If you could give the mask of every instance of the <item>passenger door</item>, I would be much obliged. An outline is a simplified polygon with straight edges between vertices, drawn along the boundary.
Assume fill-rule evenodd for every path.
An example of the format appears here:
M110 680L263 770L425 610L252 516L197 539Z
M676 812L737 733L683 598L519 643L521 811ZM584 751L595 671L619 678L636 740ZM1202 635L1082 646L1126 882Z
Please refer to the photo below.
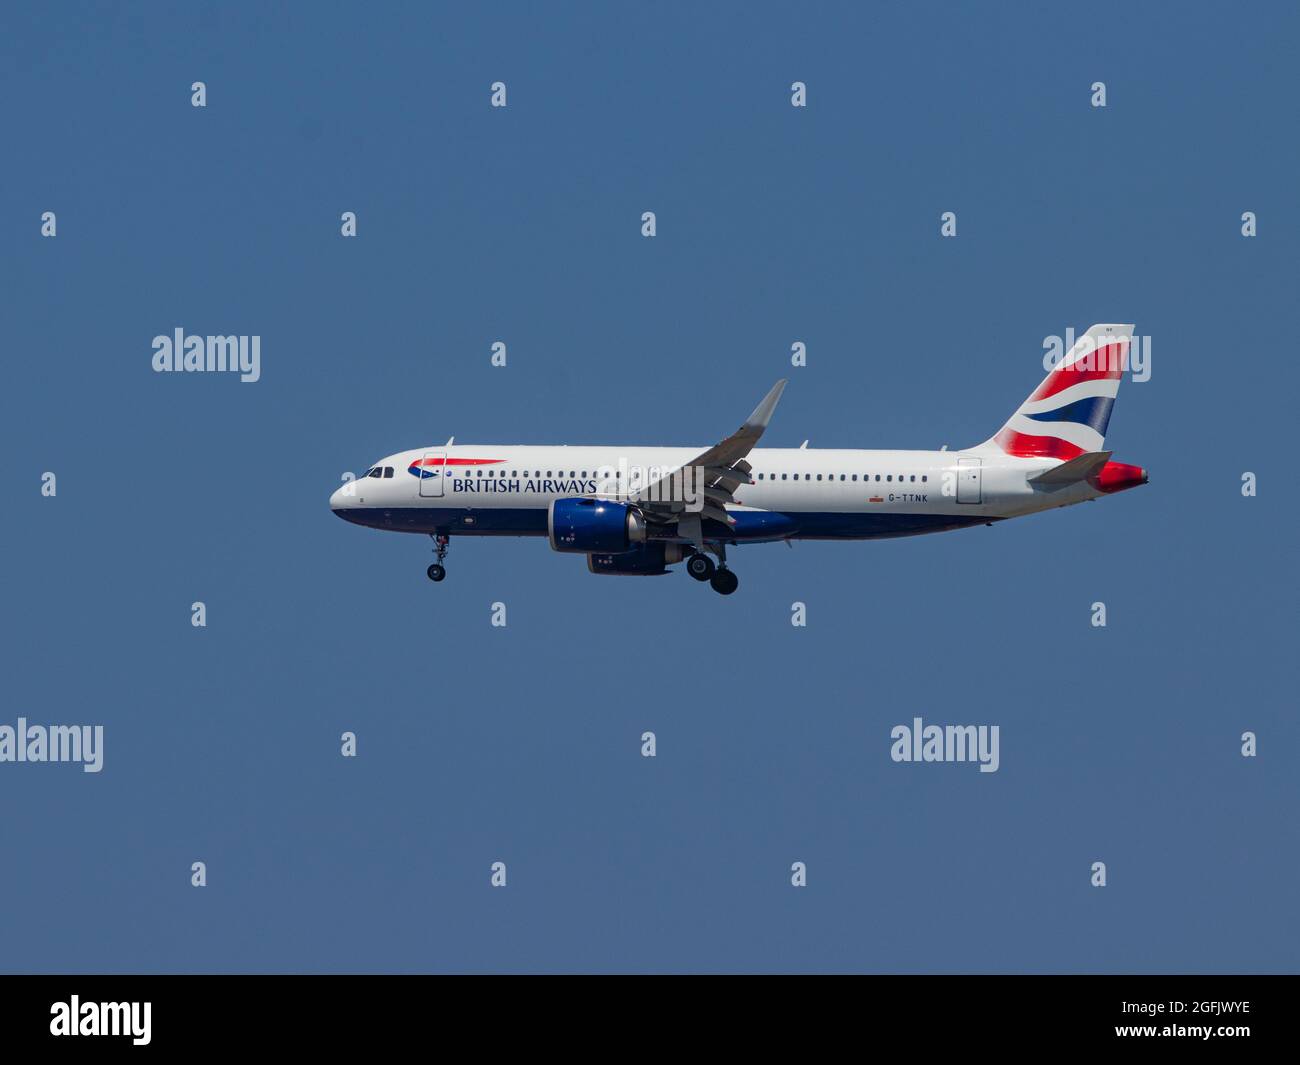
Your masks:
M429 498L439 498L444 496L445 488L446 464L446 451L441 451L426 453L421 460L420 469L419 496Z
M982 460L978 458L959 458L957 501L960 504L980 504L982 500L982 471L981 466Z

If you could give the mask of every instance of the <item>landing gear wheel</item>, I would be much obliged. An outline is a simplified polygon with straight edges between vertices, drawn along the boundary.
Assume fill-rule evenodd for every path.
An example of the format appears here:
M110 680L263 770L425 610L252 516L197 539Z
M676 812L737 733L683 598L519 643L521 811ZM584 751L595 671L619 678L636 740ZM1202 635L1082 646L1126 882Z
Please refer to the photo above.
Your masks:
M736 574L728 569L718 569L711 578L710 583L713 590L723 595L730 595L737 590L739 582Z
M436 562L430 565L426 571L429 579L435 582L439 582L445 579L446 571L443 562L448 552L449 536L443 533L430 534L435 544L435 554Z
M696 552L690 556L686 563L686 569L690 576L699 581L711 580L715 573L714 562L705 555Z

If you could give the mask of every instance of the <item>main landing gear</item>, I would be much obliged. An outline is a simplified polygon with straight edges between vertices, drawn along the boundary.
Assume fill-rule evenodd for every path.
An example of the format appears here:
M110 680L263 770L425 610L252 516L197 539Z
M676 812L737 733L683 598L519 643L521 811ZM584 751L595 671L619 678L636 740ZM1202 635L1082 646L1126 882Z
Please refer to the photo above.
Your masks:
M726 568L719 568L710 580L712 589L722 595L730 595L737 590L739 582L734 572Z
M730 595L737 590L739 582L737 576L726 567L725 548L719 545L715 550L719 557L719 565L715 567L713 561L701 552L694 553L687 559L686 568L689 575L700 582L708 581L713 590L723 595Z
M448 552L449 538L446 534L431 534L435 544L435 553L437 561L429 566L426 572L429 579L435 582L440 582L445 579L446 571L443 562Z
M687 559L686 568L689 575L698 581L710 580L715 575L715 566L711 559L701 553L694 553Z

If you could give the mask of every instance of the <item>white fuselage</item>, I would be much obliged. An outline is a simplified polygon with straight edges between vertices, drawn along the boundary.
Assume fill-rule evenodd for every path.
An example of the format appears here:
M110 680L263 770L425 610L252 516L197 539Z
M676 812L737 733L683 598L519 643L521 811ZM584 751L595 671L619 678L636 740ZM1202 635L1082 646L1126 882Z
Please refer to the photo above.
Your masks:
M436 562L426 572L435 583L446 577L443 561L451 535L546 535L554 551L583 554L592 573L656 576L681 561L690 576L729 596L739 582L726 563L728 545L800 539L877 539L951 530L1079 503L1148 482L1144 468L1112 461L1104 440L1133 327L1099 323L1088 330L991 438L963 451L894 451L758 448L788 381L778 380L737 430L708 448L454 445L397 452L333 493L330 506L338 516L356 524L395 531L426 533L434 537Z
M734 542L797 538L871 538L915 534L989 522L1093 499L1103 494L1086 481L1044 490L1029 484L1028 477L1058 464L1054 459L1013 457L982 449L963 451L906 451L755 448L748 457L753 483L740 486L725 511L737 522L730 531L719 524L709 538ZM572 497L625 498L654 479L692 461L702 448L457 445L403 451L378 462L371 473L336 491L330 504L341 516L360 524L400 531L495 535L545 535L547 510L554 499ZM785 516L789 524L774 526L753 520L763 513Z

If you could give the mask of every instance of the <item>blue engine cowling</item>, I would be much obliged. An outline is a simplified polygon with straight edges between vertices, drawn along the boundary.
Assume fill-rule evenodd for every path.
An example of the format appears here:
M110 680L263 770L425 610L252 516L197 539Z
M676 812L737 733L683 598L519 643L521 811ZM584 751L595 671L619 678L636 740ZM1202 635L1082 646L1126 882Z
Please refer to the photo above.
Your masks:
M563 498L552 501L548 511L548 533L552 548L561 552L590 553L616 553L627 552L646 540L646 524L639 511L625 503L585 498Z
M657 541L641 545L629 551L620 553L588 553L588 567L590 572L619 575L661 575L667 572L666 565L681 561L684 553L680 544Z

